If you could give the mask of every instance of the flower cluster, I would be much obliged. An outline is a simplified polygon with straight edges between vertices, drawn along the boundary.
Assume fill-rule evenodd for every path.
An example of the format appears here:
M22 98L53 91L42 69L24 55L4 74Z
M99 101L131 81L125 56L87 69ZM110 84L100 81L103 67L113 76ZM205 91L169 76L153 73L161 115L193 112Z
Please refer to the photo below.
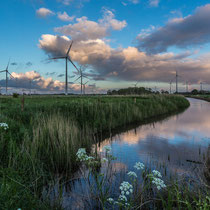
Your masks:
M9 129L9 127L7 123L0 123L0 127L1 127L5 130Z
M111 147L109 146L104 146L103 149L103 151L107 152L105 153L110 153L111 151Z
M102 162L104 163L108 162L108 159L106 158L102 158Z
M156 170L153 170L152 172L154 176L161 178L162 178L162 176L160 172Z
M128 194L133 193L133 187L129 182L123 181L120 186L119 188L121 191L121 195L130 195Z
M130 171L126 174L131 177L137 178L137 174L135 172L131 171Z
M76 154L79 161L89 161L94 159L94 157L90 156L87 155L86 152L85 148L80 148Z
M166 186L164 183L164 181L159 178L153 177L152 183L156 185L157 189L160 190L163 188L167 187Z
M136 165L135 163L134 168L136 168L138 170L142 170L146 167L145 166L144 164L140 162L136 162Z

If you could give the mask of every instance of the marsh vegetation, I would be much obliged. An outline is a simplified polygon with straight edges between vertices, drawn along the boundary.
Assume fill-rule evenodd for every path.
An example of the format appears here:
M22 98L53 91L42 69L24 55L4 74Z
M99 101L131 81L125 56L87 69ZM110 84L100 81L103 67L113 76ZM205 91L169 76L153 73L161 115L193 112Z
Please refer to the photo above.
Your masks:
M24 101L24 108L21 104L20 98L0 97L0 114L1 122L8 123L8 129L1 128L0 163L1 161L0 174L1 193L0 200L0 209L13 209L17 208L30 209L58 209L63 207L59 199L52 203L49 193L43 193L43 189L48 189L60 180L69 180L82 164L77 160L76 154L79 148L85 148L88 154L91 152L92 145L97 144L103 137L103 133L111 133L113 129L126 126L132 123L141 123L148 119L166 114L171 114L189 107L189 103L183 96L161 95L146 95L142 96L118 97L106 96L84 97L68 97L52 96L44 97L40 96L32 97L26 97Z

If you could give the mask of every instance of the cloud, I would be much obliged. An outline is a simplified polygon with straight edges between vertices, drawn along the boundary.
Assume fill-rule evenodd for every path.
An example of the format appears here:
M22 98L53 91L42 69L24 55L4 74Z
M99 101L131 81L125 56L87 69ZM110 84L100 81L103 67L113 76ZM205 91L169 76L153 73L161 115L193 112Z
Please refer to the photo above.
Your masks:
M210 61L203 56L198 57L194 59L190 58L195 52L186 51L179 54L169 53L150 55L140 51L136 47L132 47L113 49L101 39L97 39L95 40L78 41L73 44L70 54L72 59L80 64L88 64L92 70L92 75L88 75L92 78L101 78L119 81L151 81L170 82L175 76L176 69L182 77L180 81L185 81L186 77L191 83L197 83L201 80L206 82L210 82ZM50 56L58 56L63 55L66 51L71 40L66 37L50 35L42 35L39 47L45 51Z
M64 74L60 74L56 77L64 77Z
M149 5L152 7L158 7L160 0L149 0Z
M107 29L106 27L101 25L96 22L88 20L87 17L76 18L77 23L73 24L66 25L62 27L55 28L55 31L71 37L74 40L84 40L101 38L106 36L107 34Z
M17 62L13 62L9 65L16 66L19 64Z
M10 93L15 92L23 93L22 92L23 88L24 90L29 92L30 89L34 91L36 91L36 93L63 93L65 88L65 83L58 80L53 80L50 76L49 78L45 78L35 71L31 71L23 73L19 73L13 72L11 73L14 78L9 78L8 83L8 88ZM96 92L101 93L105 93L107 90L91 85L86 84L86 93L94 93ZM69 93L80 93L81 88L80 84L76 84L71 82L69 82L68 89L69 89ZM0 80L0 86L5 88L5 83L6 83L5 79L1 79L3 80ZM5 90L4 88L1 91L2 94Z
M134 4L138 4L139 2L139 0L129 0L130 2Z
M55 15L55 13L50 10L46 8L38 8L40 9L36 10L36 14L40 17L42 18L46 18L46 17L51 15Z
M30 72L22 73L17 73L13 72L11 73L12 75L15 79L10 79L9 81L9 85L10 87L23 88L29 89L30 87L30 80L31 82L31 88L34 89L41 91L58 91L62 92L64 90L65 84L66 83L57 80L53 80L51 77L47 78L45 78L35 71L28 71ZM70 90L73 91L79 91L80 89L79 85L69 85ZM4 83L4 80L1 80L0 83Z
M74 20L75 16L70 16L64 11L63 13L59 12L58 11L58 15L57 13L59 19L63 21L69 21L70 22Z
M26 66L29 67L33 65L32 62L30 62L30 61L26 63Z
M56 74L56 72L48 72L44 74L47 76L50 75L52 76Z
M127 22L125 20L121 21L120 21L116 19L115 20L115 16L113 12L112 11L105 8L103 8L103 19L99 20L99 22L103 25L104 25L108 28L110 27L114 30L121 30L125 27L127 26Z
M88 2L90 0L57 0L57 1L62 3L62 4L67 6L74 3L75 4L77 5L75 6L82 7L84 2Z
M54 28L55 32L58 32L67 36L70 36L74 41L89 40L101 39L109 35L110 31L110 29L115 30L122 30L127 24L125 20L121 21L118 20L113 17L115 17L113 12L109 10L105 9L103 9L103 18L98 20L98 22L88 20L88 18L84 16L76 19L77 23L67 25L60 27Z
M138 47L140 50L144 50L150 53L155 53L166 52L169 47L174 46L181 48L184 48L194 46L199 46L206 43L210 43L210 24L209 26L210 18L210 4L206 4L205 6L199 7L196 9L194 14L187 16L183 18L175 18L169 21L165 26L161 27L144 37L139 36L137 37L138 43Z

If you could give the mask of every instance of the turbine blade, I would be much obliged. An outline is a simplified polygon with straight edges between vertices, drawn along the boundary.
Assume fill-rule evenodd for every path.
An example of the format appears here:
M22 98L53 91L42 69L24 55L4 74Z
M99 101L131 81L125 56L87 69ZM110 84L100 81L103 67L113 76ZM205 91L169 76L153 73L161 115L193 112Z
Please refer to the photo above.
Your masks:
M72 41L66 54L67 57L71 49L73 42L74 41Z
M77 78L74 82L81 78L81 76Z
M8 75L9 73L11 77L15 79L10 72L6 71L8 72Z
M63 56L61 57L56 57L50 58L47 60L50 60L63 59L67 57Z
M6 70L8 70L9 65L10 63L10 59L9 59Z
M6 70L2 70L1 72L0 70L0 73L3 72L7 71Z
M71 60L69 57L68 59L76 69L79 73L80 73L80 72L76 66Z

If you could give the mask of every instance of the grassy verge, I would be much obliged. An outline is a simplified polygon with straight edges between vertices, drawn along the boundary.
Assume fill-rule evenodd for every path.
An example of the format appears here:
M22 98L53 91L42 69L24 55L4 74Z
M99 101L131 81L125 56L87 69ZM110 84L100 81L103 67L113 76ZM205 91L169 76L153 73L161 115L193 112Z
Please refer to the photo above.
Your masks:
M210 102L210 95L188 95L190 96L186 96L188 97L197 99L204 100Z
M24 109L20 98L14 98L4 97L0 98L0 121L8 124L9 129L5 130L1 128L0 161L1 165L0 170L0 209L14 209L18 208L29 209L53 209L52 205L45 194L43 198L43 187L52 184L55 178L59 175L71 175L78 168L78 164L76 160L76 152L79 148L83 147L89 150L95 142L95 134L102 134L117 127L123 127L135 122L142 122L152 117L173 113L189 106L189 102L184 97L178 96L152 96L130 97L51 97L26 97L24 101ZM54 207L58 209L59 205Z

